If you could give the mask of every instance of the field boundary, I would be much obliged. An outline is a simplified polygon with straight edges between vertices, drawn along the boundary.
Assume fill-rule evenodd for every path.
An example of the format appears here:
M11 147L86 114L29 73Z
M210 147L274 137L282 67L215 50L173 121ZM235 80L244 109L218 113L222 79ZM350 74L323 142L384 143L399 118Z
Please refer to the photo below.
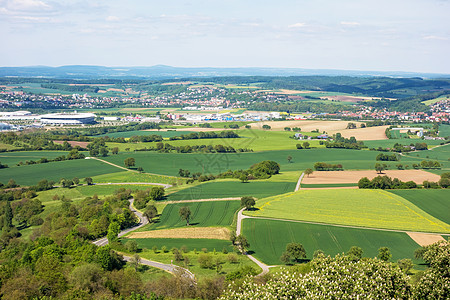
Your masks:
M301 182L303 178L305 173L303 171L302 173L298 180L297 184L295 188L295 192L299 190L301 185Z
M307 224L320 225L326 225L330 226L347 228L360 229L374 230L383 231L395 232L406 233L429 234L437 235L450 236L450 233L429 232L411 231L400 230L392 229L388 229L369 227L346 225L327 223L318 222L306 221L299 220L285 219L278 218L262 217L257 217L253 216L243 215L242 219L247 218L260 219L269 220L273 220L289 222L303 223Z

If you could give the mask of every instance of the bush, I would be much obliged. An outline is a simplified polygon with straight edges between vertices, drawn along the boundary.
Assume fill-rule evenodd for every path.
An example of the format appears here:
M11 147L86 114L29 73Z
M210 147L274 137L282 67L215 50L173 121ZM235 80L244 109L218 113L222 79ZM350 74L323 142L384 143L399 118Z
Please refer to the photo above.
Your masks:
M213 258L210 254L202 253L201 253L198 258L198 262L201 268L208 269L212 269L214 266Z

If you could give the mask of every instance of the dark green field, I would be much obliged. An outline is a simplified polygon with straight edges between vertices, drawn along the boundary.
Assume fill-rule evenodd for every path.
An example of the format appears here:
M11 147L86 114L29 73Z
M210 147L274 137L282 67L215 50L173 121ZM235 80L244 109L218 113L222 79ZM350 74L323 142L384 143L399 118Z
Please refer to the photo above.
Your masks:
M0 153L0 161L2 164L6 164L10 167L14 166L21 161L24 163L31 160L36 161L40 160L42 158L53 159L60 156L67 156L68 151L22 151L18 152L10 152Z
M367 147L372 148L376 148L380 147L385 148L390 148L394 146L394 144L398 143L404 145L409 145L412 143L414 144L418 142L424 142L431 146L439 145L442 141L438 140L430 140L410 139L387 139L385 140L380 140L364 141L364 143Z
M302 244L306 251L308 259L311 259L315 250L321 249L325 254L333 256L340 253L347 252L351 246L360 246L364 251L363 256L368 257L373 257L377 256L379 247L387 246L392 252L392 262L402 258L411 258L415 263L419 263L414 257L414 252L419 246L405 233L337 227L325 225L318 225L271 220L251 219L243 219L243 233L247 238L250 244L250 251L254 251L254 256L261 260L265 263L271 265L277 265L281 263L279 258L285 250L287 244L291 242L297 242Z
M439 136L442 137L449 137L450 135L450 125L443 124L439 126Z
M31 165L1 169L0 174L0 182L7 183L10 179L14 179L19 185L34 185L42 179L46 179L56 181L58 181L62 178L66 178L70 179L77 177L81 179L86 177L123 171L121 169L95 160L90 160L80 159L78 160L74 160Z
M220 252L226 247L228 251L232 251L233 249L230 241L225 240L207 239L183 239L163 238L141 239L133 239L123 238L122 240L124 244L129 240L135 240L140 248L152 249L153 246L157 246L160 251L162 246L166 246L168 250L174 247L179 249L183 246L187 247L188 251L191 251L195 249L200 252L201 249L205 248L209 251L213 251L215 249Z
M180 168L195 172L201 172L205 174L216 174L231 170L247 169L254 164L266 160L272 160L278 162L281 166L281 171L296 171L308 168L312 168L315 162L325 162L333 164L342 164L345 169L373 169L376 162L375 158L380 153L376 151L317 148L319 149L299 150L287 150L246 153L222 154L203 154L195 153L189 154L148 152L120 153L117 155L107 157L104 159L122 166L126 157L134 157L136 161L136 166L140 166L144 168L145 172L155 173L165 175L177 176ZM411 158L402 158L401 163L408 164L417 163L417 159ZM399 162L386 162L391 168L395 168L395 164ZM289 155L293 158L291 164L286 160Z
M177 228L186 226L186 221L182 220L179 214L179 210L181 207L188 206L192 213L190 221L190 225L199 227L216 226L231 226L235 212L240 208L240 201L215 201L211 202L198 202L186 203L168 204L164 209L158 223L150 224L140 229L139 231L143 231L161 229Z
M167 138L191 133L191 131L126 131L124 132L116 132L99 135L95 136L96 137L100 137L107 136L113 138L123 137L124 138L129 138L133 136L140 136L157 135L161 135L163 138Z
M436 190L396 190L390 191L404 198L420 208L429 214L442 221L450 225L450 189L440 189Z
M218 182L212 181L206 183L182 190L166 196L168 200L182 200L201 199L220 198L233 197L252 196L258 198L262 198L294 191L297 182L281 182L259 181L251 181L247 183L243 183L239 181L220 181Z

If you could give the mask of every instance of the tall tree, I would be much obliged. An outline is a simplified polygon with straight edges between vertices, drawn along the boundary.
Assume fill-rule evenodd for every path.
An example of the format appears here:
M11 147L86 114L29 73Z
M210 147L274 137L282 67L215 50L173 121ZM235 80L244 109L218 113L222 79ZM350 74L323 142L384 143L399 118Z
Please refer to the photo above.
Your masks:
M191 215L192 214L190 208L187 206L183 206L185 207L181 207L179 211L179 215L180 215L182 219L186 221L186 225L189 226L189 223Z
M6 201L5 212L4 223L4 227L7 231L8 230L11 228L12 228L13 212L9 201Z

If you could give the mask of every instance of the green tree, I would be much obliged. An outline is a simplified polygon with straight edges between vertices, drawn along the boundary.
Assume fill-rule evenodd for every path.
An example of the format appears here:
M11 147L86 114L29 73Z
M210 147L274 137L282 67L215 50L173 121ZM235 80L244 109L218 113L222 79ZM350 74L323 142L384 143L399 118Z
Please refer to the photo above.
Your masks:
M114 221L110 223L108 229L107 238L109 243L117 242L118 240L118 235L120 231L120 225L118 222Z
M270 130L271 128L272 127L266 124L265 123L262 127L263 130Z
M85 179L84 177L84 182L88 185L92 185L93 183L93 179L90 177L86 177Z
M149 194L150 199L155 200L155 201L164 199L165 191L165 189L164 188L160 186L155 186L157 187L152 187Z
M245 197L241 197L241 207L245 207L247 211L253 208L255 204L255 199L253 197L249 196L243 196Z
M352 246L348 252L347 253L348 256L353 260L358 260L362 258L363 251L362 248L356 246Z
M392 255L389 248L385 247L380 247L378 251L378 258L384 261L389 261L391 259Z
M72 182L75 184L73 185L77 185L81 182L80 181L78 177L74 177L72 180Z
M245 173L242 173L239 178L239 180L243 183L247 183L249 182L248 177Z
M247 249L251 246L250 245L246 237L241 234L237 236L236 239L235 243L239 246L242 252L245 252L245 249Z
M292 158L292 156L290 155L288 155L287 159L289 164L290 162L291 164Z
M129 167L135 166L135 159L131 157L128 158L127 157L124 161L124 164L126 168L131 168Z
M313 172L313 170L311 168L307 168L304 172L309 178L309 174L310 176Z
M384 171L386 169L384 164L376 163L375 166L375 170L379 173L381 174L383 170Z
M179 209L179 214L182 219L186 221L186 225L189 226L189 223L191 215L192 214L190 208L188 206L184 206Z
M303 144L303 148L308 149L310 148L310 143L305 141L306 142L303 142L302 146Z
M111 149L111 153L115 155L119 153L119 148L118 147L114 147Z
M6 230L8 230L13 227L12 221L13 219L13 212L10 203L10 201L6 201L4 217L4 221L3 228Z
M145 210L144 212L144 216L147 218L150 223L153 222L153 218L155 218L156 217L158 213L157 208L153 205L148 205Z
M286 248L286 252L289 256L292 259L296 262L299 262L301 258L302 259L306 258L306 252L302 244L293 242L294 243L291 243L287 244Z

